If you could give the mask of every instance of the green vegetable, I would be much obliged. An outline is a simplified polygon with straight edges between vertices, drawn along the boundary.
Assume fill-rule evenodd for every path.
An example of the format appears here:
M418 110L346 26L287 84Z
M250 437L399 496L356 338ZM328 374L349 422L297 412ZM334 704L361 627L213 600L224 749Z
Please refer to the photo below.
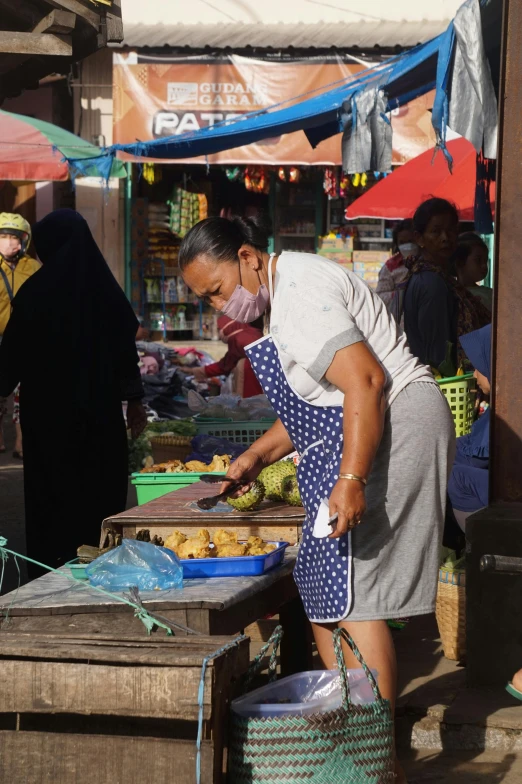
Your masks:
M152 454L152 449L150 441L144 433L134 440L129 438L128 441L128 466L129 474L138 472L143 468L145 459Z
M195 423L190 419L186 419L182 420L164 420L157 422L148 423L145 433L148 437L154 435L158 435L169 432L178 435L192 437L196 435L197 429Z

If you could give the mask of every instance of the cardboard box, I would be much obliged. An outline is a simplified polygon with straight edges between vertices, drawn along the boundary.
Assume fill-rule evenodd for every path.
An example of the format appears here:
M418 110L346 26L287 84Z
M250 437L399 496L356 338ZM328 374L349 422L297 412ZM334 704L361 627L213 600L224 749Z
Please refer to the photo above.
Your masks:
M319 250L330 251L340 251L351 252L353 249L353 237L339 238L341 237L330 237L326 236L324 237L319 237L318 242L318 246Z
M354 262L354 272L365 274L366 273L374 273L378 275L383 266L382 262Z
M341 263L340 266L350 272L353 272L353 264L351 263Z
M370 262L379 262L382 266L390 257L390 252L374 251L362 251L358 250L353 252L353 256L352 259L354 263L359 262L367 263Z
M339 263L352 263L352 253L348 251L331 251L319 249L318 255L336 262Z

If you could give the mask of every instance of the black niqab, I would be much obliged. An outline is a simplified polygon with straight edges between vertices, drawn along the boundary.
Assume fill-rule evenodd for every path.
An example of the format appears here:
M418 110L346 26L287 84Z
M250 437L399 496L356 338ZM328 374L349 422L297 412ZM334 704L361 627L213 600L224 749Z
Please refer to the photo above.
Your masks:
M74 210L57 210L38 223L33 230L34 244L43 266L23 286L15 298L11 317L0 345L0 396L10 394L20 382L20 408L24 450L27 550L31 557L53 566L75 556L76 548L83 543L98 545L101 520L125 509L127 488L127 450L125 425L122 412L122 400L141 396L141 383L135 342L138 320L96 244L85 220Z

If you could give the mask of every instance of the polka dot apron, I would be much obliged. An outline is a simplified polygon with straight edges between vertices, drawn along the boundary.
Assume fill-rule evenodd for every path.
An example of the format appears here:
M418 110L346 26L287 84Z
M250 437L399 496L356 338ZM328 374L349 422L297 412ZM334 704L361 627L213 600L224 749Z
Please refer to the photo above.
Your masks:
M352 602L351 534L346 534L341 539L316 538L311 534L321 501L329 497L339 474L343 441L343 413L341 407L314 406L307 402L292 389L286 378L273 338L269 335L244 349L260 384L286 429L300 457L297 473L298 483L306 514L301 544L294 572L294 576L308 617L314 623L341 621L350 612Z

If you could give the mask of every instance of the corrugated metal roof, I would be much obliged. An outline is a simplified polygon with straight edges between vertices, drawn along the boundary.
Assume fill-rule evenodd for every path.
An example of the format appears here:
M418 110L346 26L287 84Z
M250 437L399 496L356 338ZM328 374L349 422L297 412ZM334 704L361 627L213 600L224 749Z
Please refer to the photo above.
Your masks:
M289 24L235 23L211 24L124 24L124 45L132 47L181 47L186 46L199 49L204 47L221 48L271 47L276 49L297 48L357 48L365 49L376 47L411 47L434 38L446 29L452 19L448 18L440 21L385 21L346 23Z
M405 20L419 22L426 20L439 22L453 18L463 0L261 0L184 0L122 0L122 14L124 23L153 25L161 23L175 25L192 25L202 23L208 25L242 23L253 25L292 24L299 22L306 24L330 23L355 24L362 22L400 21Z

